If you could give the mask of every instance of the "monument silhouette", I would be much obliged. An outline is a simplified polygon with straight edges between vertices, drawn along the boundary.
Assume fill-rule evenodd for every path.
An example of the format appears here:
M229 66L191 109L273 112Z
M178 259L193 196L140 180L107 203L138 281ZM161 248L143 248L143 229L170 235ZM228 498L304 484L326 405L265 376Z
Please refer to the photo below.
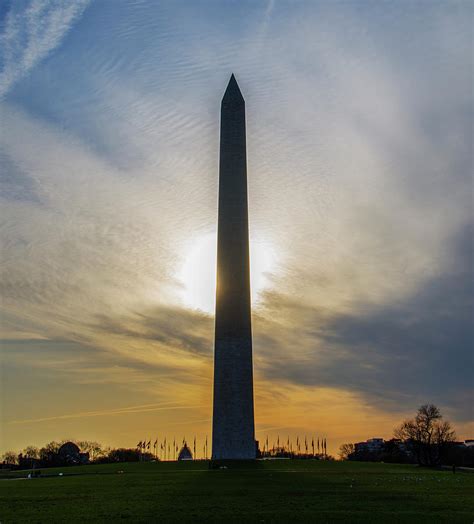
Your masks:
M233 73L223 97L221 107L219 185L217 265L217 278L215 330L214 385L212 450L212 460L233 459L256 459L254 423L252 345L248 211L247 188L245 102Z

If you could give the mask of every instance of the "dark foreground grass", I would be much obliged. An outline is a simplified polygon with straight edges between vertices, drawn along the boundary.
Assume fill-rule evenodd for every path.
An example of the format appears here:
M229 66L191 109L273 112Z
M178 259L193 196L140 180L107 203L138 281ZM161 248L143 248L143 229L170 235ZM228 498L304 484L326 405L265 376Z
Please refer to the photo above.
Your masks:
M77 467L42 471L57 476L34 479L0 479L0 520L2 524L22 522L115 522L126 520L130 522L256 522L260 523L325 522L377 523L412 522L422 523L455 522L470 523L474 522L474 474L424 469L411 466L363 463L276 460L260 462L254 467L246 467L210 470L206 462L174 463L140 463Z

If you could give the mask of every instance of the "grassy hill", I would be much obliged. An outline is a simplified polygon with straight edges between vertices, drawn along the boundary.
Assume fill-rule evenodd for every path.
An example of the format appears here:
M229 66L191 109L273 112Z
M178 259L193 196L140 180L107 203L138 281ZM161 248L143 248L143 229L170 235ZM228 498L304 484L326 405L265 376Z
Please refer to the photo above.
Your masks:
M256 522L260 523L321 522L358 522L362 523L427 522L472 523L474 519L474 474L422 469L414 466L365 463L278 460L258 462L255 466L210 470L207 462L188 462L108 464L44 470L50 476L34 479L0 479L0 523L23 522L99 522L128 520L132 522Z

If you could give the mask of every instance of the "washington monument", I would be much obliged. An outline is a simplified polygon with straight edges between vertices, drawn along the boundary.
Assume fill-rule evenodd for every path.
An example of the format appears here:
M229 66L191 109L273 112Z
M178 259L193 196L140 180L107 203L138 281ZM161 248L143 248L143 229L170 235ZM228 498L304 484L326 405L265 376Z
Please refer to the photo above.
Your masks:
M212 459L256 459L256 451L254 427L253 380L252 351L250 276L246 154L245 101L233 74L222 99L221 110L219 183L217 265L217 282L215 328L214 389L213 417Z

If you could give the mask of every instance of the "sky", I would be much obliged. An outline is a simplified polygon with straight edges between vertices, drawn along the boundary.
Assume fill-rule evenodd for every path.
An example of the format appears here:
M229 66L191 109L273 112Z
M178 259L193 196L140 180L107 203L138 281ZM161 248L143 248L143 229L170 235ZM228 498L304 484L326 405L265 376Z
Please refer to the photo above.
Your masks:
M198 449L211 432L213 339L220 100L233 71L246 100L256 422L257 440L305 436L325 437L333 455L341 443L392 436L393 428L425 402L436 402L462 439L473 437L473 103L473 7L469 1L389 2L272 1L9 0L0 3L0 32L1 320L1 415L0 452L67 438L95 440L111 446L134 446L142 438L198 437Z

